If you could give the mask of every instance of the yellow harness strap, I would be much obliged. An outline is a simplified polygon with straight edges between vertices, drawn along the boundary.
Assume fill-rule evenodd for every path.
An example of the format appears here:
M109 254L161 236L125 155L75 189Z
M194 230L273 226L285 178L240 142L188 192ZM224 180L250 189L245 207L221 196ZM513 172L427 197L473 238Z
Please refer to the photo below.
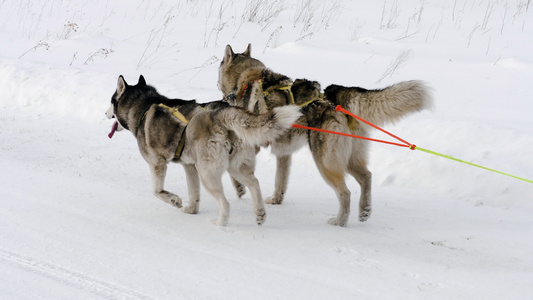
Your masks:
M178 159L180 158L185 146L185 136L186 128L184 128L184 129L181 136L178 146L175 152L175 155L174 159Z
M169 110L175 117L186 124L190 123L189 122L185 117L185 116L182 115L177 108L173 108L168 106L161 103L160 105L159 103L159 107Z
M172 113L174 117L175 117L187 125L189 122L185 117L184 115L179 112L177 108L173 108L163 104L159 104L159 107L166 109ZM185 146L185 132L186 132L185 128L184 128L176 150L174 159L178 159L180 158Z
M297 105L297 106L302 107L304 107L316 101L323 100L324 100L324 94L322 93L320 93L319 98L316 98L303 103Z
M291 90L292 84L284 87L277 88L280 90L283 90L288 91L289 96L290 100L290 104L295 104L295 102L293 94Z
M313 99L308 101L297 105L299 107L304 107L314 102L315 101L320 100L318 99Z
M270 93L270 92L274 90L278 90L287 91L289 96L290 104L295 104L294 98L293 94L291 90L292 84L291 84L284 86L278 87L280 86L274 86L270 87L266 90L263 90L262 80L260 79L259 78L260 87L265 97L267 97Z

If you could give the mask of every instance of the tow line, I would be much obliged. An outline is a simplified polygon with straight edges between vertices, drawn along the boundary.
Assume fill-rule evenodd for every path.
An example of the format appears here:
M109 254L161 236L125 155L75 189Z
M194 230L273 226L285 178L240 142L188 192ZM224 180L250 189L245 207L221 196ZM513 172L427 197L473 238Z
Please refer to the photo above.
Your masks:
M393 142L354 135L333 131L311 127L295 124L292 125L292 127L334 134L377 142L383 143L396 146L408 148L412 150L417 150L459 162L476 167L510 177L521 180L526 182L533 183L533 181L489 168L459 159L450 156L426 149L420 147L410 143L383 129L374 124L355 115L344 109L341 105L337 105L335 109L336 111L340 111L392 137L402 143Z

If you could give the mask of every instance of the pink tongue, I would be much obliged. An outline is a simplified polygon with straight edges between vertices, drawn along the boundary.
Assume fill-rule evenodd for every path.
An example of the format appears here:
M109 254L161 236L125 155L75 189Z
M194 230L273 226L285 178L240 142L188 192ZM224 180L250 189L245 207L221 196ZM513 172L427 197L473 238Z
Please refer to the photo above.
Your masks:
M114 124L113 123L112 129L108 136L111 139L116 131L118 127L118 123L116 120Z

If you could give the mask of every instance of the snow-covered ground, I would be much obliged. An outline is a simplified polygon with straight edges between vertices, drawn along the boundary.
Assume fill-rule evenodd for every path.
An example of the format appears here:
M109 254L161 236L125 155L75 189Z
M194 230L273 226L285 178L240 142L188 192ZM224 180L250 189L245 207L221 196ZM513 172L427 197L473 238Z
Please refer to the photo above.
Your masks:
M423 79L434 89L435 110L413 115L386 129L416 145L531 180L533 176L533 5L530 0L383 0L379 1L259 0L133 1L6 0L0 4L0 299L525 299L533 299L533 184L416 151L379 144L371 146L374 210L369 222L358 223L355 211L346 229L330 226L325 221L336 214L339 205L333 192L321 179L306 148L296 154L284 205L267 207L268 220L261 228L254 224L250 195L237 199L228 178L224 178L232 207L229 227L219 228L211 223L219 211L213 198L203 190L199 215L186 215L151 195L149 172L130 132L119 132L111 141L107 136L112 123L103 116L120 74L133 84L141 73L166 96L207 102L222 97L217 88L218 67L227 43L240 53L251 42L253 55L274 70L292 77L318 80L324 87L332 83L376 89L402 80ZM275 160L266 148L258 154L257 174L265 196L273 191ZM188 200L183 169L178 165L170 166L166 187ZM359 199L359 186L350 178L353 203ZM376 131L374 138L387 138Z

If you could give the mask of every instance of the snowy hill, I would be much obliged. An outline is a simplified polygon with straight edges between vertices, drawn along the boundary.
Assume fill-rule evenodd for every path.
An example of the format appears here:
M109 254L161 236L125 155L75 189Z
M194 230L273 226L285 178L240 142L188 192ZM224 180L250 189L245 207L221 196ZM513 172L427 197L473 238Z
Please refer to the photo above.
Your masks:
M211 223L219 211L213 198L203 189L199 215L186 215L151 195L149 171L130 132L120 132L110 141L107 136L112 124L104 115L120 74L133 84L141 74L165 96L208 102L222 98L217 88L218 66L228 43L239 53L251 42L253 55L273 70L295 78L318 80L324 88L331 83L378 89L403 80L422 79L433 88L435 110L413 115L385 129L416 145L533 181L533 84L533 7L528 0L437 0L329 1L308 0L190 1L7 1L0 4L0 293L2 299L506 299L533 299L533 184L421 152L379 144L371 145L370 169L373 173L373 216L365 223L358 222L354 212L346 229L329 226L326 221L338 211L336 196L320 177L307 148L295 154L286 201L282 206L267 206L268 221L260 228L254 224L250 195L237 199L227 176L224 183L232 208L229 227L219 228ZM265 148L258 154L257 173L264 196L273 192L275 158ZM187 190L182 166L171 165L165 186L187 201ZM359 185L349 178L353 202L359 198ZM374 132L373 137L387 139L382 133Z

